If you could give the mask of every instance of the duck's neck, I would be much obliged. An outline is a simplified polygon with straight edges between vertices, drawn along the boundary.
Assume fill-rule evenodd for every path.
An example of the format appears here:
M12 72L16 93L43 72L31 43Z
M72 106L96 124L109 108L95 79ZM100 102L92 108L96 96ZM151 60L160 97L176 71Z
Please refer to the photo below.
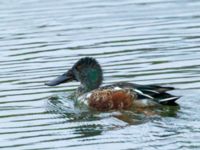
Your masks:
M89 92L93 90L98 88L101 84L102 83L94 83L90 82L92 83L87 83L81 84L81 86L85 92Z
M76 95L79 96L83 95L84 94L93 90L97 89L101 84L81 84L77 90L77 91Z

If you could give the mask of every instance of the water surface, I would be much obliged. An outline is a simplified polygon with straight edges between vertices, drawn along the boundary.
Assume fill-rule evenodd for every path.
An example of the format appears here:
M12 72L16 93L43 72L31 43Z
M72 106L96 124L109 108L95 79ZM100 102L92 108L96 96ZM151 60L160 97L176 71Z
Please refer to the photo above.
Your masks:
M98 149L102 150L109 149L117 149L128 150L133 149L152 150L193 149L200 150L200 90L200 16L199 12L200 2L196 0L123 0L87 0L69 1L61 0L57 1L49 0L1 0L0 5L0 104L0 149L18 149L22 150L49 149ZM45 82L64 72L80 58L86 56L91 56L96 58L102 66L104 71L104 84L113 83L119 81L135 82L141 84L159 84L177 87L173 94L182 96L179 101L180 109L168 107L163 108L158 115L146 115L130 111L116 112L106 112L102 113L91 111L86 108L80 108L74 105L74 102L66 97L79 85L75 82L51 88L44 85Z

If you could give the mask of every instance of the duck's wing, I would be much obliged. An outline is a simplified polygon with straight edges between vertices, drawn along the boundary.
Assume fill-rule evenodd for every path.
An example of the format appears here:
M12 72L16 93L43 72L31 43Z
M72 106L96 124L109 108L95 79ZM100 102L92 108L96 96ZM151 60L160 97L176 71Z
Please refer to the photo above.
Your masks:
M129 88L134 90L137 94L139 99L150 99L157 102L157 103L169 105L173 105L177 104L174 102L179 98L180 98L179 96L175 96L168 93L166 92L175 89L172 87L165 87L157 85L143 85L130 83L124 82L119 82L112 85L105 86L104 88L114 87L125 88Z

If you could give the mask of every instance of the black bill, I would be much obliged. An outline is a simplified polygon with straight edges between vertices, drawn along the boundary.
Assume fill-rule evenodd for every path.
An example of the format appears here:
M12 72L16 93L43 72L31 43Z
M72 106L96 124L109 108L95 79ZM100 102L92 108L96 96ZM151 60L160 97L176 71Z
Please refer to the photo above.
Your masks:
M60 84L63 83L69 82L75 79L73 74L71 70L67 71L69 72L64 73L64 74L59 76L53 80L46 82L45 85L51 86L55 86Z

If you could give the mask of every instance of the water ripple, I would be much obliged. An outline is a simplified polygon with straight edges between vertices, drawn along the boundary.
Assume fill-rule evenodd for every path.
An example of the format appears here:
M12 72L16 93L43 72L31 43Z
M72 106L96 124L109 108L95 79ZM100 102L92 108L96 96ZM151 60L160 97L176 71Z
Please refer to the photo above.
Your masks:
M196 0L191 1L187 0L180 1L176 0L142 0L108 1L102 0L56 1L50 0L46 1L34 0L0 1L0 71L0 90L0 140L2 149L73 149L121 149L125 150L136 149L150 150L161 149L200 149L199 93L200 85L199 71L200 67L200 29L200 20L199 10L200 2ZM179 88L172 93L182 96L179 101L180 108L171 108L165 107L157 112L155 116L147 116L131 111L98 113L78 106L68 96L77 87L79 83L72 83L51 88L44 85L46 81L64 72L75 62L80 58L86 56L96 57L104 69L105 84L121 81L134 82L144 84L157 84L170 85Z

